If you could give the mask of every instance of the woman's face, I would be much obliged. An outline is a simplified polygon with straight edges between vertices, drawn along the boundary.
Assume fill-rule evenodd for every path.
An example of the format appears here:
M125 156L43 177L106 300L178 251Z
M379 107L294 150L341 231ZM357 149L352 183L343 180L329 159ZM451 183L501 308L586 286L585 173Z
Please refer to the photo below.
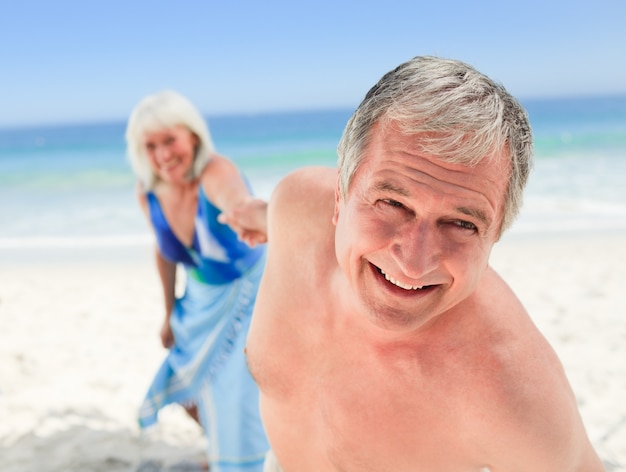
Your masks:
M195 157L196 148L198 144L198 137L192 132L184 126L178 125L171 128L166 128L152 132L148 132L144 134L143 145L151 167L154 173L163 181L169 183L178 183L186 181L189 172L193 164Z

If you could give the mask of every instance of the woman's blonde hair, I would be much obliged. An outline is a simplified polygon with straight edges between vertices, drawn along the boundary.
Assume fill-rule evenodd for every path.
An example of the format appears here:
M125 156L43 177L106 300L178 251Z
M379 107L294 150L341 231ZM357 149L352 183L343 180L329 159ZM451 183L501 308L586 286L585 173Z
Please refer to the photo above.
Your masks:
M183 125L198 137L198 143L195 154L194 163L187 178L193 179L199 176L215 151L209 130L205 120L192 103L179 93L169 90L165 90L143 98L132 112L129 118L126 130L127 153L133 170L141 182L145 191L152 190L159 179L152 170L145 151L143 140L146 133Z

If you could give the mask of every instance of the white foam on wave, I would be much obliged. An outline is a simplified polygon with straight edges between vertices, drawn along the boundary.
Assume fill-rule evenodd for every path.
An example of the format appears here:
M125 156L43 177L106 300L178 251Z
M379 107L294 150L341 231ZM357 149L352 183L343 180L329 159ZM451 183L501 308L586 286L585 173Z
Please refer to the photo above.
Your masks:
M130 235L85 236L56 236L34 237L16 237L0 238L0 249L16 249L39 248L43 249L52 248L78 248L101 247L115 247L146 246L154 243L154 238L152 234L134 234Z

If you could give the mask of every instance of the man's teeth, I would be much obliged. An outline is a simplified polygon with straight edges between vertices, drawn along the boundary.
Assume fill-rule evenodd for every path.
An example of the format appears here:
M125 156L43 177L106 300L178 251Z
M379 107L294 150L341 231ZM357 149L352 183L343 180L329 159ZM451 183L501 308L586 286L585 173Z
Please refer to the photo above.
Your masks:
M384 276L386 280L395 285L405 290L418 290L422 288L424 287L422 286L411 286L405 285L398 281L392 278L387 274L383 271L381 269L381 272Z

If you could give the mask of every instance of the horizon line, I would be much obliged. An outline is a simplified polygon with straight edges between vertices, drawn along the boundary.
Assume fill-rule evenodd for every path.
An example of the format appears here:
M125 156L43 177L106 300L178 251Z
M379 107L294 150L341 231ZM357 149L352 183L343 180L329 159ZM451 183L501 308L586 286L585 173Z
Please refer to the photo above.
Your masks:
M0 131L7 131L32 130L44 128L59 128L79 126L93 126L118 124L127 122L127 116L122 117L111 117L72 119L55 121L25 122L14 124L0 122ZM358 105L347 105L327 106L321 107L283 108L243 111L245 110L226 111L210 113L200 112L208 120L235 117L246 117L265 116L289 114L355 110ZM552 102L576 100L592 100L618 98L626 100L626 90L625 92L567 95L553 95L525 97L516 97L522 104L541 101L546 102Z

